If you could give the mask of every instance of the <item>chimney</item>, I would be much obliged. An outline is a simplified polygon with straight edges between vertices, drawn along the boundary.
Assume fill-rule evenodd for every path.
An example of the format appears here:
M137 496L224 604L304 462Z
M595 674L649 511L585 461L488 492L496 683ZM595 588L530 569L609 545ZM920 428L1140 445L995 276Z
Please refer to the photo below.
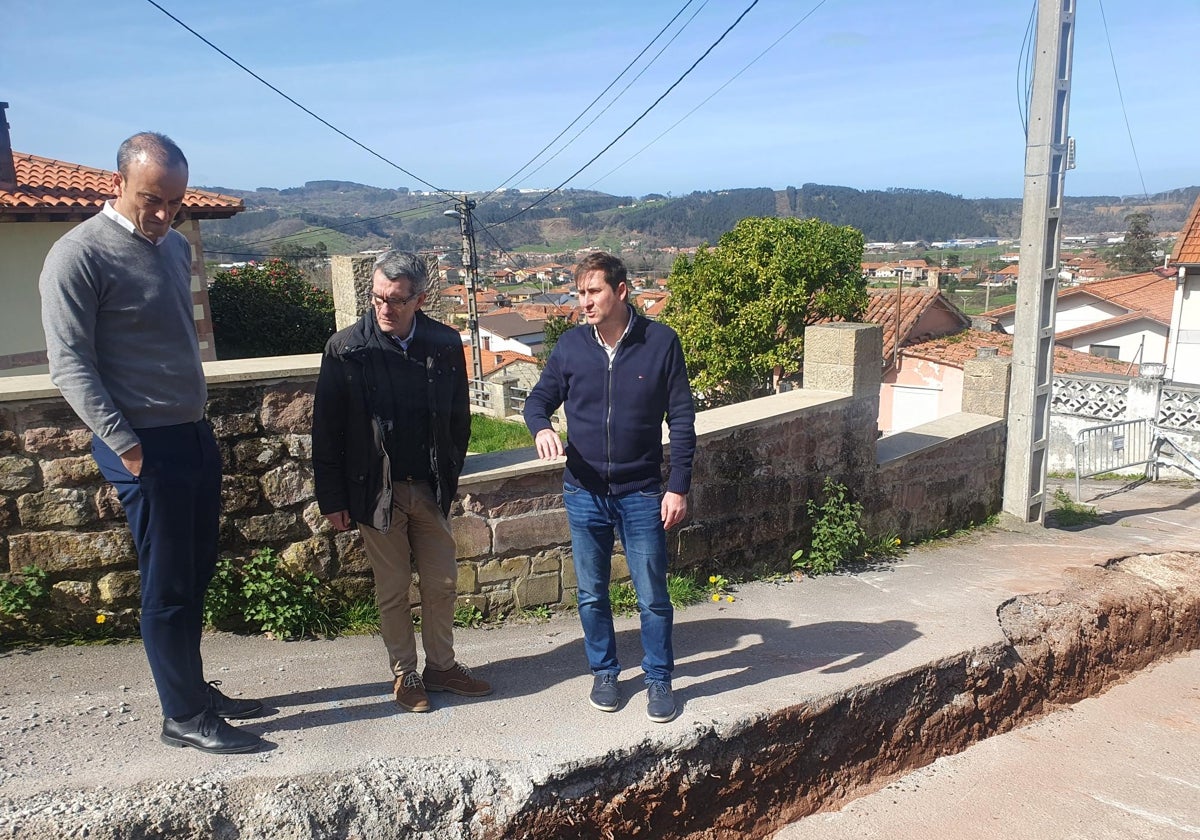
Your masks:
M17 186L16 174L8 125L5 112L8 106L8 102L0 102L0 188L8 190L15 190Z

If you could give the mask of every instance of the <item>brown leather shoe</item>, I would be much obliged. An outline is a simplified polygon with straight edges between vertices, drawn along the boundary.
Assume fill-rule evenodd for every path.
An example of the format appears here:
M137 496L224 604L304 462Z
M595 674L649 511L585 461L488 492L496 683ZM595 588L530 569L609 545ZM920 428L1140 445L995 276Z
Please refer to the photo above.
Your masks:
M393 693L396 704L407 711L414 712L430 712L431 706L421 677L413 670L395 678Z
M475 697L488 695L492 693L492 687L488 682L474 677L466 666L456 662L452 668L444 671L433 670L426 666L423 672L423 681L427 690L433 692L449 692L463 696Z

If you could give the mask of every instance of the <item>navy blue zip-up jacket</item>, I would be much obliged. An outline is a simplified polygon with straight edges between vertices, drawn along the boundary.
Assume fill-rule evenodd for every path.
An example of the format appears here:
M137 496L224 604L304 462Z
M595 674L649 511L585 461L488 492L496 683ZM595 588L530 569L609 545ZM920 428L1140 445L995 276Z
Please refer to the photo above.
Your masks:
M599 495L617 495L661 484L663 455L662 426L665 417L669 430L670 471L665 490L686 495L690 488L696 438L694 426L695 412L681 345L673 329L639 315L630 306L632 322L612 361L596 339L594 327L582 325L561 334L538 382L525 402L524 419L532 434L551 428L550 417L564 403L568 430L565 481Z

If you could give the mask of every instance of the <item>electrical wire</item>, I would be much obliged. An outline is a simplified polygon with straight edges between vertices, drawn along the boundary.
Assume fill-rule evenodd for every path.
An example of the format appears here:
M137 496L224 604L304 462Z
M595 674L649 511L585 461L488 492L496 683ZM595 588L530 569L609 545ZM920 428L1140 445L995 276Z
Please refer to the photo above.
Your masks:
M479 201L482 203L508 184L519 175L543 154L581 119L642 57L651 47L695 0L687 0L684 4L667 23L605 88L563 129L525 164L502 182L483 196ZM708 0L701 7L707 4Z
M453 198L451 193L430 183L371 148L320 116L243 64L185 23L154 0L146 1L212 49L277 94L339 135L383 162L433 190Z
M664 137L725 89L789 35L824 5L827 0L821 0L779 37L723 84L655 138L615 167L587 186L588 190L622 168Z
M1018 59L1017 74L1017 86L1018 112L1022 127L1023 134L1028 137L1028 117L1031 104L1032 86L1032 57L1036 47L1036 18L1038 6L1038 1L1034 0L1022 43Z
M708 56L749 13L761 0L753 0L735 20L704 52L697 60L627 127L587 162L545 195L533 202L527 207L508 217L487 227L493 227L512 221L546 200L552 195L558 192L569 182L590 166L622 138L659 104Z
M704 8L709 0L705 1L656 54L626 85L604 108L597 112L587 124L551 156L544 161L536 168L525 175L517 184L525 183L534 175L551 162L570 146L623 96L657 60L662 55Z
M1099 6L1108 48L1118 92L1118 96L1133 156L1145 198L1149 201L1149 197L1144 178L1123 96L1114 52L1105 13L1103 0L1099 0Z

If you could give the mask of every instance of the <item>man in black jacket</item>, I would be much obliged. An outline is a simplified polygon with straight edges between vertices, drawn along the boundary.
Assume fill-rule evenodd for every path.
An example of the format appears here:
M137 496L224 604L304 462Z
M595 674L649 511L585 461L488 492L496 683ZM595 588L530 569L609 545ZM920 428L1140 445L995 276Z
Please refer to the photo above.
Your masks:
M665 532L685 519L695 445L694 407L680 341L672 329L637 314L628 302L627 269L617 257L600 252L587 256L574 270L578 301L587 324L567 331L558 339L539 381L526 400L524 416L542 460L566 456L563 497L571 533L579 612L585 636L585 650L594 680L589 699L593 707L610 713L620 706L616 643L609 594L614 533L619 534L638 599L644 656L641 664L648 694L647 715L654 722L668 722L677 714L670 681L674 664L672 641L673 611L667 589L667 550ZM550 415L564 403L569 427L566 448L550 424ZM662 478L662 426L665 418L670 432L670 472L664 489Z
M429 279L426 263L414 253L392 250L377 257L372 278L371 307L355 324L335 334L325 346L315 398L313 425L313 460L319 509L338 532L358 525L374 574L381 617L381 631L389 658L396 704L412 713L431 710L426 691L447 691L466 696L490 695L492 687L454 659L453 618L457 581L456 550L448 518L470 438L470 408L463 347L458 332L420 313ZM419 674L409 595L413 562L418 571L425 667Z

